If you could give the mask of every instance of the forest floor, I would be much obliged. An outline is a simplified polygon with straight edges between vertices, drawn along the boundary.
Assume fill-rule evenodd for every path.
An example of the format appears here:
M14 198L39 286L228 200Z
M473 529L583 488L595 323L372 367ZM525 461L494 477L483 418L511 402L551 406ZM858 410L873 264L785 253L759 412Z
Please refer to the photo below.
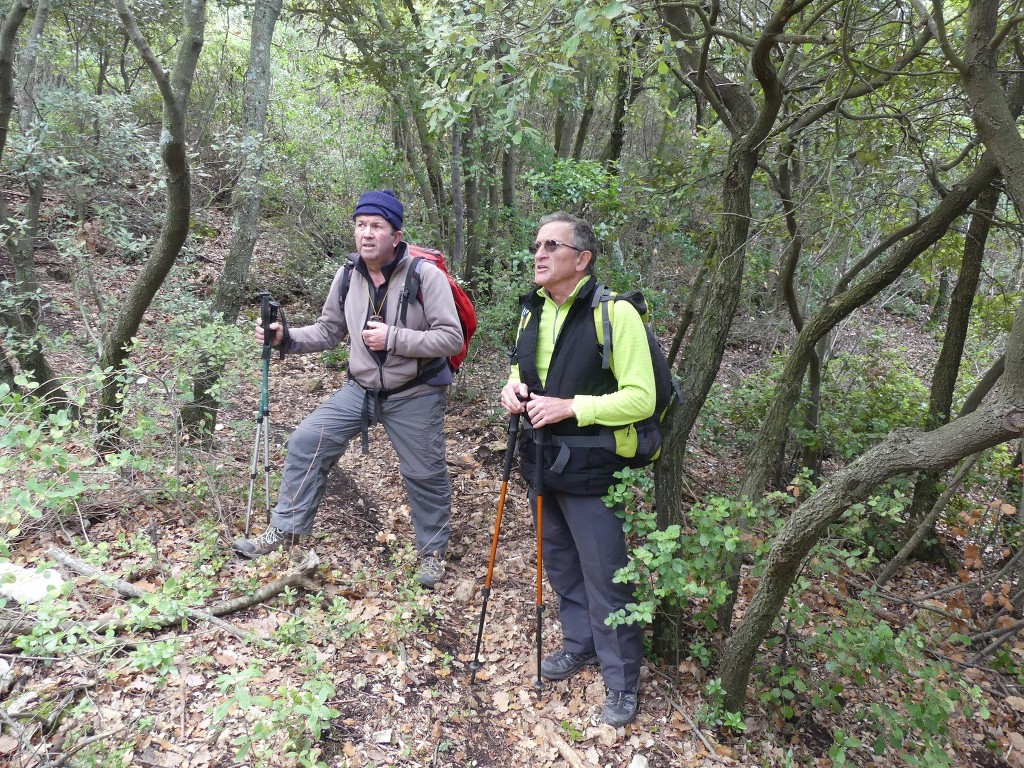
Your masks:
M352 446L331 475L312 535L298 551L247 563L230 556L229 543L242 532L260 374L258 356L254 351L251 378L229 398L212 451L189 446L180 469L190 483L205 484L198 504L185 485L179 494L96 498L83 511L84 531L65 524L20 541L11 558L28 564L47 560L47 549L107 551L101 570L148 593L201 574L213 585L204 604L243 597L287 574L313 552L318 564L306 580L271 599L220 616L234 631L204 621L125 637L124 665L97 671L85 654L48 659L8 654L16 680L5 700L28 695L47 701L67 695L92 705L88 733L77 732L74 716L32 741L54 751L34 756L9 731L0 738L0 763L22 766L60 765L61 745L96 737L84 754L109 754L105 765L200 767L236 765L292 766L315 757L332 766L498 766L652 768L712 766L834 765L828 754L835 727L856 734L861 724L806 707L792 722L784 722L775 707L760 705L752 689L744 734L718 731L700 717L708 671L693 661L667 666L645 660L638 722L621 730L598 723L604 689L596 667L536 691L535 543L523 483L514 472L507 494L478 673L470 676L501 479L507 432L495 400L504 374L502 360L474 361L452 390L446 427L454 491L453 532L445 578L433 592L415 585L409 512L391 446L381 428L372 430L368 457ZM994 672L967 672L989 697L990 717L953 715L951 765L1021 767L1023 691ZM273 464L291 428L344 380L342 372L324 367L317 354L273 361L270 381ZM702 447L695 439L685 469L696 496L728 491L742 470L742 457L732 450ZM94 579L65 571L82 619L114 613L124 598ZM728 353L723 378L749 375L759 369L770 346L761 332L756 342L737 340ZM850 325L850 334L888 322L925 361L932 355L929 338L906 321L879 313ZM915 563L890 588L914 596L948 583L950 574ZM308 739L307 723L320 723L308 708L311 700L332 708L319 740L309 740L304 757L287 756L287 746ZM545 583L544 652L560 647L557 606ZM173 641L173 657L148 667L132 663L141 650L159 651L161 641ZM875 685L852 695L913 697L914 693ZM853 764L893 765L858 749ZM822 601L811 613L839 618L840 608ZM911 607L893 607L894 619L910 622ZM70 285L57 279L46 287L68 294ZM262 531L266 517L259 512L253 530ZM752 330L741 322L737 337ZM142 333L159 335L153 323Z

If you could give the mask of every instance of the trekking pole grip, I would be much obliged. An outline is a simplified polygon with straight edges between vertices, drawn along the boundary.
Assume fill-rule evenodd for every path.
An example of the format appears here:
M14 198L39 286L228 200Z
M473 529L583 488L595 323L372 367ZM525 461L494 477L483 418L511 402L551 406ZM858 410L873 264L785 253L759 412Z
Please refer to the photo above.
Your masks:
M515 450L514 450L520 426L521 414L517 413L511 415L508 431L508 440L502 477L505 482L510 478L512 466L514 459Z
M266 291L262 291L258 295L260 302L261 326L264 332L263 345L263 357L268 360L270 359L274 336L274 331L269 327L278 320L278 314L281 304L273 300L270 293Z

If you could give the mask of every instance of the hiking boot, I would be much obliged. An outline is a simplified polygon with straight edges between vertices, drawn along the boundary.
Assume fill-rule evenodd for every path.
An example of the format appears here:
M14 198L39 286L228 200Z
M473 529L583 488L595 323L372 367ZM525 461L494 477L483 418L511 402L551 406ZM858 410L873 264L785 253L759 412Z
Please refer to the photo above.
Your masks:
M250 559L271 553L287 546L292 546L298 542L299 536L270 526L263 534L251 539L239 539L232 543L233 550L242 558Z
M433 589L438 582L443 578L445 568L444 562L438 553L432 553L421 558L419 567L415 576L417 582L422 586L429 589Z
M583 653L579 654L566 651L564 648L545 657L541 663L541 675L546 679L556 681L567 679L577 673L582 667L597 664L598 660L596 652Z
M633 722L638 714L638 695L636 690L618 691L608 689L602 711L602 722L617 728L621 727Z

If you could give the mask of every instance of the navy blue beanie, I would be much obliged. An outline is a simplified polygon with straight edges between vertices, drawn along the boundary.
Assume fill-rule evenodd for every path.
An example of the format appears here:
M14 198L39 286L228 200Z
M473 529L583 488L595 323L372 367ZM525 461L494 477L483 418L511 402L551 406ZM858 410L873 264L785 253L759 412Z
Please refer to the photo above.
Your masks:
M404 208L393 191L385 189L381 191L372 191L364 193L359 199L353 214L353 219L361 215L378 215L387 220L395 230L402 230L404 214Z

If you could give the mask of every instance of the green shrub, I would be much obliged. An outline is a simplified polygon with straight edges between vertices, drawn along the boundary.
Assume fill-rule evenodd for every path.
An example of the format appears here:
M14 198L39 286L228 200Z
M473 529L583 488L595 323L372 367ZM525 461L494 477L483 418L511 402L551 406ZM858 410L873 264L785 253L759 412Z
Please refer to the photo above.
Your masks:
M633 542L628 565L615 575L616 583L636 584L635 601L607 618L610 624L651 623L659 606L666 605L691 609L697 622L710 631L717 627L715 612L724 602L729 593L722 573L734 554L746 547L745 538L737 522L742 519L753 520L759 514L751 505L720 497L713 497L688 510L688 526L672 525L661 531L656 526L656 517L652 507L653 479L650 470L634 470L628 468L616 473L619 481L603 499L608 506L623 504L624 531Z

